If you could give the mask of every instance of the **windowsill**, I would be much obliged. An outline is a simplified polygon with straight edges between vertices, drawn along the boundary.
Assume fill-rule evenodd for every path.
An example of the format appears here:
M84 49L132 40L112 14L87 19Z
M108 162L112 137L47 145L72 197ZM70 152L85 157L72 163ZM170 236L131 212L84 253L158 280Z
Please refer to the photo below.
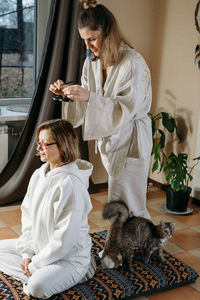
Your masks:
M11 121L26 120L28 113L30 105L30 99L25 99L19 100L21 99L13 99L15 100L8 99L10 100L0 100L0 122L1 124L5 124L6 122Z
M21 98L23 99L17 98L13 98L5 99L7 98L3 99L1 97L0 102L0 107L3 106L13 105L17 105L30 104L32 100L31 98Z
M12 111L7 110L7 108L5 107L1 107L0 110L0 120L1 124L5 124L6 122L11 121L26 120L28 113L24 113Z

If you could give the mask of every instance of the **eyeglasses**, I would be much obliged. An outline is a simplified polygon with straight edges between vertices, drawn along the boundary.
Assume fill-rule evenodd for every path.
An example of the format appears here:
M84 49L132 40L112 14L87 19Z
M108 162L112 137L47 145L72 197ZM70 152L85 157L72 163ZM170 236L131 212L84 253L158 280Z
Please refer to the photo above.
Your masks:
M54 142L50 143L44 142L41 143L37 143L37 148L41 148L44 149L48 148L48 147L58 143Z
M71 99L66 96L59 95L53 94L55 95L51 98L56 101L68 102L72 102L75 101ZM69 85L76 84L76 82L74 81L68 81L70 82L66 82L61 85Z

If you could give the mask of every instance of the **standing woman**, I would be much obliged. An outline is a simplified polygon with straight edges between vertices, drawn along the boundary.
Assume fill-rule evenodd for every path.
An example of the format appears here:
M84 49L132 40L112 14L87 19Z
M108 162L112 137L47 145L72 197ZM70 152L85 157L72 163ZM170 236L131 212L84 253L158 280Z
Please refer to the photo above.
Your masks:
M64 118L71 121L75 128L83 124L83 140L94 140L101 155L102 162L108 173L108 195L109 201L122 200L126 203L131 211L137 216L150 217L146 207L146 198L147 182L152 146L152 136L151 121L148 115L151 107L152 96L150 71L142 56L131 47L121 34L114 16L106 7L93 0L82 0L84 9L80 13L78 21L78 27L81 38L84 40L88 51L88 56L84 63L81 81L81 85L63 85L63 81L59 80L49 86L52 93L64 95L71 99L75 100L73 103L67 104L64 109Z
M88 232L89 228L88 223L88 214L92 207L88 191L89 177L92 171L92 166L89 162L78 159L79 154L77 137L72 125L68 121L62 120L52 120L41 124L37 129L37 150L41 160L44 164L34 172L30 180L27 192L22 204L22 234L18 239L0 240L0 270L9 275L19 280L23 283L24 291L27 295L43 299L48 298L55 294L62 292L80 282L93 276L95 269L95 264L90 262L91 240Z

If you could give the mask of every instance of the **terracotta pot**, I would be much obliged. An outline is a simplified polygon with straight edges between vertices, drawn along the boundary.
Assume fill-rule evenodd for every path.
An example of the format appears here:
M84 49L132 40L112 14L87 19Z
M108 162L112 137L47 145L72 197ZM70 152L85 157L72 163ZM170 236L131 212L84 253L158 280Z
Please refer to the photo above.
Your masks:
M167 188L166 189L166 208L169 210L179 212L183 212L187 211L188 204L191 191L191 189L189 186L187 190L175 191L174 191L169 187Z

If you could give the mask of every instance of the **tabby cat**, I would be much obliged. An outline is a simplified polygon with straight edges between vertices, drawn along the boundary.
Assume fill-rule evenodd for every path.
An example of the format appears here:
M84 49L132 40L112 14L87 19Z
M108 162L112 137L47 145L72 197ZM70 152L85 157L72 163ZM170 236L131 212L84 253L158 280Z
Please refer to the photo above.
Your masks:
M137 247L142 248L143 252L142 260L146 263L148 263L153 254L153 256L163 262L166 261L163 255L163 246L168 239L172 237L174 230L174 222L167 223L169 222L160 221L159 225L155 225L148 219L141 217L137 217L129 214L128 208L124 202L120 201L114 201L106 204L103 209L102 215L104 219L110 219L111 224L106 241L101 261L103 267L112 268L118 267L121 263L128 268L129 271L132 271L132 260L134 256L134 248Z

